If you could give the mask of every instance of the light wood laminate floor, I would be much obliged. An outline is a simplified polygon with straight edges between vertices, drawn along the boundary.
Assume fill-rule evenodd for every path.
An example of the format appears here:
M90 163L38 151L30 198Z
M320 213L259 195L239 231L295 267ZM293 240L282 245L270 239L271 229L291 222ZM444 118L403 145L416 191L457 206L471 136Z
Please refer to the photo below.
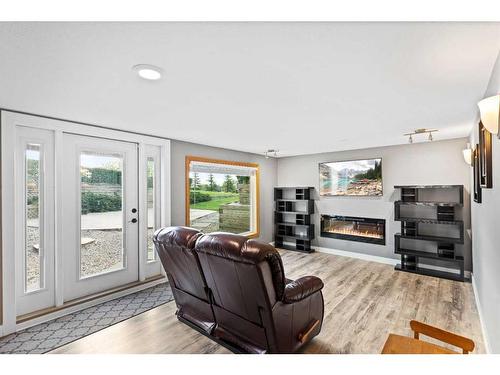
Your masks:
M416 319L468 337L475 341L476 347L473 353L485 353L479 320L471 284L394 271L392 266L368 261L322 253L306 254L281 250L286 276L293 279L307 275L316 275L324 281L325 316L321 333L302 349L302 353L380 353L389 333L411 336L409 320ZM176 309L175 302L171 302L57 349L51 353L230 353L226 349L178 321L174 314ZM431 339L423 339L437 343Z

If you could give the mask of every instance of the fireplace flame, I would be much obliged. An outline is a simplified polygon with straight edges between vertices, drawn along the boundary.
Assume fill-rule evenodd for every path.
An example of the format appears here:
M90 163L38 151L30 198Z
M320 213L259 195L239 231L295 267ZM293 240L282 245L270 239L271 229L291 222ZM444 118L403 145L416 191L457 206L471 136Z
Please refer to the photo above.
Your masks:
M365 231L357 230L351 228L347 228L343 227L345 228L330 228L328 232L340 234L357 236L373 238L382 238L384 237L380 234L376 232Z

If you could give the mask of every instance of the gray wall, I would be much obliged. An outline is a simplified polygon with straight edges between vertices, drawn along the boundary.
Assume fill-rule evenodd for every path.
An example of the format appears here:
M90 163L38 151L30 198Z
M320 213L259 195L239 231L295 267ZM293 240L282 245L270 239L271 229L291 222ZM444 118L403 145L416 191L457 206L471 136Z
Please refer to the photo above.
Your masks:
M486 339L492 353L500 353L500 227L499 223L500 205L500 139L493 135L492 149L493 155L493 189L482 189L482 203L478 204L472 201L471 206L472 215L474 279L476 286L476 296L479 300ZM500 94L500 54L484 97ZM475 145L478 140L478 128L476 124L471 134L471 144Z
M260 155L229 150L191 143L171 140L171 179L172 225L185 225L185 156L195 156L235 161L258 163L260 168L260 240L268 242L272 242L273 230L273 189L276 184L276 168L277 164L276 159L271 158L267 159Z
M462 152L468 140L464 138L452 140L439 141L348 151L299 156L278 159L278 186L312 186L316 188L316 216L315 214L316 234L315 246L349 251L390 258L398 258L394 253L394 233L400 232L400 223L394 221L394 200L399 199L399 193L394 190L393 186L403 184L461 184L465 186L464 206L462 210L465 228L470 228L470 206L469 202L470 168L463 159ZM363 159L382 157L383 189L383 197L318 197L319 178L318 163L324 162ZM386 218L386 245L378 245L320 237L319 214L329 214L378 218ZM466 234L466 243L458 249L465 255L467 269L471 268L471 248L470 239Z

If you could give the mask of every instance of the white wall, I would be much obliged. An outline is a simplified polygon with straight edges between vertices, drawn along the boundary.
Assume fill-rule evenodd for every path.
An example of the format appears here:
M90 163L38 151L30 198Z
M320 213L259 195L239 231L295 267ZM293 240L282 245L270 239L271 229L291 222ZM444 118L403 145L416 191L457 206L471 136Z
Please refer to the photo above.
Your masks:
M171 187L172 197L171 201L172 207L172 225L185 225L185 157L189 155L210 158L234 161L250 162L259 164L260 170L260 236L257 238L266 242L271 242L273 234L273 189L276 184L276 168L277 164L276 159L272 158L267 159L260 155L230 150L174 140L171 140Z
M474 267L473 272L476 288L476 297L479 301L482 322L485 329L485 338L492 353L500 353L500 227L499 223L500 205L500 141L495 134L492 141L493 162L493 189L482 189L482 203L478 204L472 200L471 206L473 241L473 259ZM500 55L499 55L486 92L485 97L500 94ZM478 126L475 125L471 134L471 145L478 144Z
M429 142L385 147L283 158L278 159L278 186L312 186L316 188L316 213L315 217L316 231L315 245L317 246L350 251L391 258L400 258L394 254L394 233L400 232L400 222L394 222L394 200L399 199L399 193L394 190L393 185L422 184L464 184L464 205L462 211L465 228L470 228L469 189L470 184L469 177L471 169L464 161L462 154L468 140L462 138L453 140ZM382 157L383 189L383 197L318 197L319 180L318 163L324 162L363 159ZM320 237L319 214L329 214L378 218L386 218L386 245L378 245ZM470 240L466 234L465 244L456 246L464 255L467 269L471 269L471 249Z

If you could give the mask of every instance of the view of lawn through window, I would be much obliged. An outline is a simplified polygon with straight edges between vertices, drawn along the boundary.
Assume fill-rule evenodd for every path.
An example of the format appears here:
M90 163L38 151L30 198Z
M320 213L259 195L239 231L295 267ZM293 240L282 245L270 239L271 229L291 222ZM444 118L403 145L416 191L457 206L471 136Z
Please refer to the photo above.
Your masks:
M255 208L257 203L255 198L256 172L256 167L250 167L234 166L226 164L207 163L195 161L190 163L189 176L189 214L190 226L207 233L218 231L222 231L240 234L255 231Z

